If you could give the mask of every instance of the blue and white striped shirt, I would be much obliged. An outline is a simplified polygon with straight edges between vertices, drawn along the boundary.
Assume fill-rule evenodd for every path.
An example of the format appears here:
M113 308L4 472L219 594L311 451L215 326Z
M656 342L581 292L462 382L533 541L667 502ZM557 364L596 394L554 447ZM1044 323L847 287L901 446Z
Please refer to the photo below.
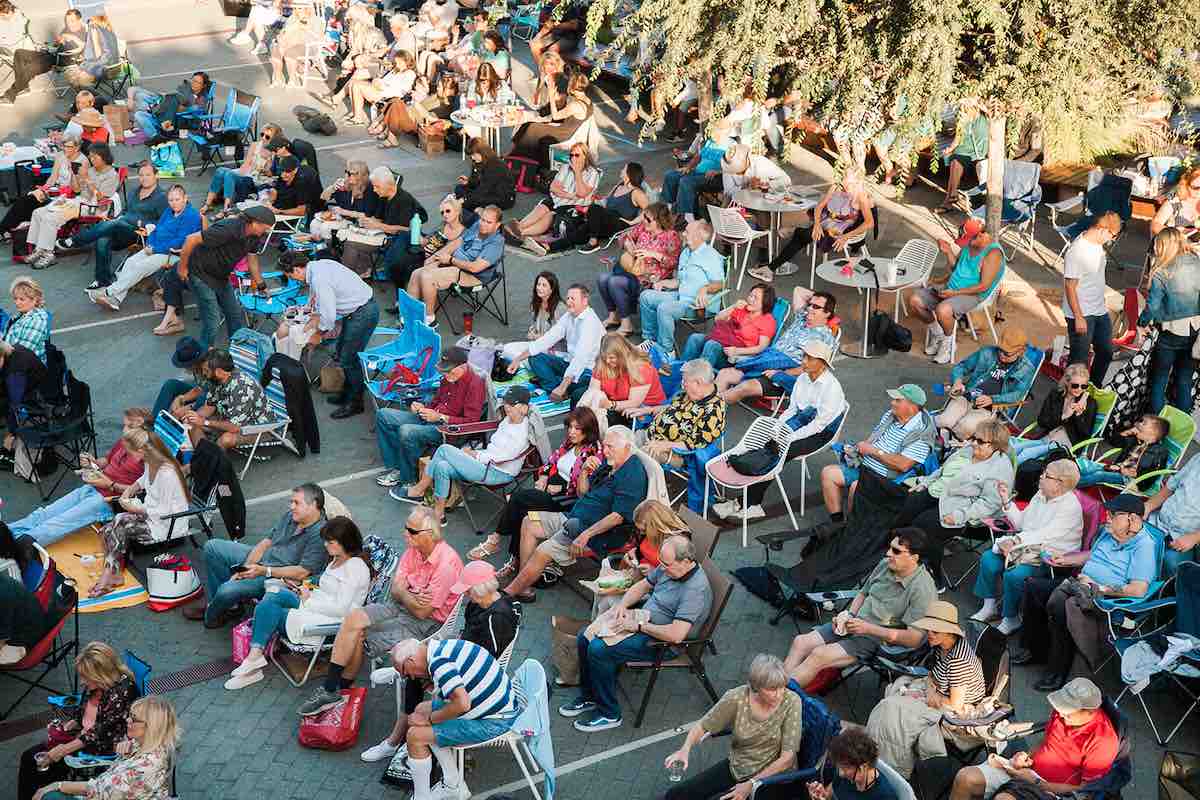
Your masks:
M511 714L517 710L516 700L510 680L493 657L483 648L476 644L462 640L453 639L442 641L431 641L428 646L428 661L430 675L441 698L448 701L457 688L465 688L470 700L470 709L460 719L480 719Z
M919 464L923 463L930 453L931 448L927 442L918 440L911 443L900 452L899 447L907 434L921 427L923 423L921 414L917 413L904 424L894 420L882 433L874 445L885 453L898 454L908 458ZM888 468L875 458L865 455L862 460L862 465L882 476L888 476ZM883 424L889 412L884 412L879 424Z

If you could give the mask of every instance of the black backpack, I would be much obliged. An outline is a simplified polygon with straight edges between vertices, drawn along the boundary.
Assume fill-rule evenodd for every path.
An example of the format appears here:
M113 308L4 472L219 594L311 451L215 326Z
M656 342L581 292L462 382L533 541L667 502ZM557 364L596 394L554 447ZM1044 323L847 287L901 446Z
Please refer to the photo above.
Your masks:
M909 352L912 347L912 332L907 328L893 321L891 317L886 312L876 311L872 315L868 329L868 340L872 349L875 354L883 354L891 350L902 352Z

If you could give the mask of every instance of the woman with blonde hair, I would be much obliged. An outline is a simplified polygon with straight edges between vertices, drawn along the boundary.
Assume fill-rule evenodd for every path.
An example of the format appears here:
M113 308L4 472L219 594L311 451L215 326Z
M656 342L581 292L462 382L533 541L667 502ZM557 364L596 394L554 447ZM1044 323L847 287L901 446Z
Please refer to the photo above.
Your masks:
M628 424L625 411L646 406L660 406L667 402L659 375L645 352L635 348L619 333L610 333L603 336L589 386L578 403L593 409L602 425L606 418L609 425Z
M182 732L173 705L162 696L152 695L137 700L130 706L128 718L128 738L117 746L118 759L104 772L89 781L61 781L44 788L35 795L35 800L60 800L65 797L80 796L110 800L166 800L170 796L172 769Z
M643 576L659 564L659 552L663 541L670 536L678 535L690 538L690 530L686 522L667 505L659 500L648 499L641 502L634 510L634 524L639 534L637 547L627 552L624 558L624 562L640 571ZM707 554L697 553L698 557L703 558Z
M39 788L68 777L68 770L62 759L83 749L90 755L104 756L116 754L116 744L126 737L129 710L139 693L132 673L110 645L100 642L91 642L84 647L75 660L75 665L82 688L82 699L79 705L64 707L59 717L49 724L47 741L27 749L20 759L17 800L31 800Z
M442 222L441 229L422 237L422 246L418 252L403 251L391 266L389 275L397 290L407 288L413 273L424 264L425 260L442 248L449 242L461 237L468 227L462 222L463 202L453 194L447 194L439 204L439 218ZM389 310L394 314L398 314L398 308L394 306ZM434 224L431 219L429 228L432 229Z
M1018 464L1044 456L1057 447L1068 448L1092 436L1098 410L1095 399L1089 392L1089 370L1086 364L1074 363L1065 369L1056 389L1051 391L1044 400L1034 428L1026 436L1010 438L1010 447L1016 456Z
M267 146L276 138L284 139L283 132L280 126L274 123L269 123L262 128L259 138L246 149L246 156L238 168L216 167L211 180L205 202L199 210L202 216L214 211L218 202L223 199L223 207L228 210L236 202L250 196L255 190L257 177L261 176L264 180L269 176L274 154Z
M44 305L44 293L39 283L30 276L22 275L14 278L10 285L10 295L18 313L9 321L7 329L3 331L3 340L14 346L22 346L30 350L44 363L46 362L46 347L50 334L50 316Z
M579 207L589 206L594 202L601 175L588 148L583 143L575 143L570 147L568 163L560 167L549 188L548 197L541 199L523 218L509 222L503 226L505 237L510 244L523 245L539 255L545 255L550 251L535 238L568 223L572 215L577 215Z
M367 125L366 104L372 104L379 101L397 98L404 100L414 93L418 77L415 57L409 51L398 51L394 55L387 74L370 82L355 82L350 85L351 111L342 118L345 122L356 125ZM426 87L422 97L428 92Z
M1157 414L1166 404L1169 383L1172 404L1186 413L1191 413L1193 404L1192 385L1196 364L1191 354L1198 334L1191 318L1200 314L1200 258L1189 244L1183 231L1176 227L1161 229L1154 238L1152 248L1153 260L1147 304L1138 320L1138 327L1143 328L1151 323L1158 323L1161 329L1152 353L1149 374L1149 413Z
M131 543L147 545L166 540L171 530L170 515L188 511L190 497L182 467L156 434L145 431L135 431L132 440L142 457L144 466L142 476L123 491L117 501L124 510L99 530L105 554L105 570L89 592L89 597L100 597L122 585L124 562ZM188 535L188 517L176 520L174 535L181 538ZM136 498L144 492L144 500Z
M344 176L329 186L321 195L327 206L325 211L313 217L309 232L314 238L331 241L338 221L347 219L355 220L378 215L381 201L369 180L369 168L366 162L361 160L352 160L347 163Z
M1194 235L1200 221L1200 166L1194 166L1182 175L1173 192L1158 210L1150 225L1151 234L1156 236L1165 229L1172 227L1180 230L1187 237Z

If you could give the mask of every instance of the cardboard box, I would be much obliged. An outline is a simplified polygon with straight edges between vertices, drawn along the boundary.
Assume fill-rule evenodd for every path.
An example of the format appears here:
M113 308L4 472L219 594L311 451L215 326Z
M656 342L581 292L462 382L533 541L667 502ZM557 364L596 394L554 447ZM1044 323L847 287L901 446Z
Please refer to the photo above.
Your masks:
M420 128L418 131L418 143L420 148L428 155L440 154L445 152L445 138L444 133L436 131L431 131L426 128Z

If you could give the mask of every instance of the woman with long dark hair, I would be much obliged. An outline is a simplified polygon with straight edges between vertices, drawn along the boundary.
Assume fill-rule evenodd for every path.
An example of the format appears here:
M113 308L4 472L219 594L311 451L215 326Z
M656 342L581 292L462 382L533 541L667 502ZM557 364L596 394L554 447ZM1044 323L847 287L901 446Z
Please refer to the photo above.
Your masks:
M515 203L515 183L511 173L490 145L476 137L469 143L468 152L472 165L472 170L470 176L460 176L454 190L455 197L463 198L465 207L473 212L488 205L495 205L503 209L510 209Z
M588 241L579 251L585 254L596 251L608 240L637 223L641 217L641 213L650 205L650 200L644 188L645 173L641 163L630 162L622 169L620 181L605 198L591 205L587 214L587 227ZM557 247L562 240L558 240L549 245L552 252L562 248Z
M290 581L268 581L267 592L255 608L250 650L242 664L233 670L232 676L225 684L225 689L236 690L260 681L267 663L264 651L272 636L278 633L297 644L320 645L320 637L303 637L304 628L316 625L340 623L353 608L362 607L373 576L369 561L363 550L363 538L357 525L347 517L337 516L327 521L320 533L330 560L315 588L307 581L301 584Z
M559 279L553 271L542 271L535 277L530 305L531 323L527 333L528 341L507 343L501 350L501 356L510 361L528 349L529 342L539 338L550 330L567 311L561 292Z
M566 141L593 113L592 101L586 95L591 82L585 74L577 73L569 78L565 95L552 95L549 100L548 112L534 121L524 123L514 133L511 155L519 156L535 161L543 168L550 167L548 146Z

